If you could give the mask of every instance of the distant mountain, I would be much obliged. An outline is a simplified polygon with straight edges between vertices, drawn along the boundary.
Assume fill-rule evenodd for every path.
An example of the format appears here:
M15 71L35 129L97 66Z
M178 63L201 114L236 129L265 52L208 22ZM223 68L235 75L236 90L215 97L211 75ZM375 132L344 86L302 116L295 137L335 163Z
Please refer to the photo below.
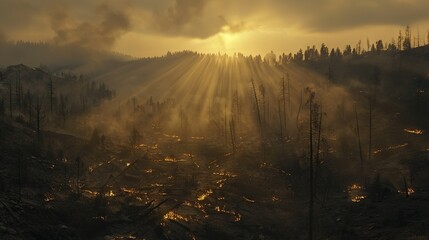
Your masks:
M43 66L48 66L53 71L69 71L86 72L84 73L103 71L103 70L130 60L135 59L132 57L124 54L95 50L73 45L69 45L65 46L46 43L20 42L0 42L0 67L5 67L10 65L23 64L34 67Z

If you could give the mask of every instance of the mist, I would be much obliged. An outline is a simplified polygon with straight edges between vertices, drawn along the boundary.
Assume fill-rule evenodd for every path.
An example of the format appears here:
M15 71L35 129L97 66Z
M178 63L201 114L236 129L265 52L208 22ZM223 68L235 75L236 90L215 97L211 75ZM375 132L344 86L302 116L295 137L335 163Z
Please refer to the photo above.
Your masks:
M348 3L339 0L301 3L271 0L266 3L248 2L177 0L152 2L140 1L79 1L75 4L42 0L41 6L26 0L0 3L0 129L0 239L309 239L428 239L428 194L429 38L423 28L399 25L409 22L424 25L424 1L392 1ZM367 35L366 41L351 35L352 41L334 45L316 42L325 35L338 41L351 32ZM164 50L159 56L138 55L153 51L150 47ZM20 14L7 12L3 8L17 9L27 6ZM116 51L125 44L131 50L127 54ZM238 52L227 54L222 51L234 45ZM251 47L252 55L237 50ZM293 49L296 42L301 46L289 52L277 49ZM189 50L171 51L189 45ZM391 28L396 28L392 36L386 33ZM317 41L307 46L307 41Z

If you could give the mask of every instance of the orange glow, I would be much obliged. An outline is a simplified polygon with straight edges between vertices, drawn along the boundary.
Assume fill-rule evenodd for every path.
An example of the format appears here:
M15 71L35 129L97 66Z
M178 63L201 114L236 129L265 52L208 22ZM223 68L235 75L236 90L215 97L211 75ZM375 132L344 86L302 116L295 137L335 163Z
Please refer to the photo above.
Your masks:
M424 132L423 130L417 129L404 129L405 132L418 135L422 135Z

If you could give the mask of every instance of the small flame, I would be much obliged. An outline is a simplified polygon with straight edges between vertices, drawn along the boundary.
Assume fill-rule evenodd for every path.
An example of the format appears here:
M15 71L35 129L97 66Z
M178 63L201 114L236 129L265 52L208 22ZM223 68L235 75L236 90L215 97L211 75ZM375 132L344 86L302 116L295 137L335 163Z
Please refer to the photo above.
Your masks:
M348 194L350 198L351 201L356 203L361 201L366 198L368 197L363 193L364 187L358 184L352 184L352 185L348 187Z
M164 220L173 220L177 221L180 220L186 222L190 221L191 219L190 217L186 217L172 211L170 211L163 216Z
M359 196L355 196L351 198L351 201L354 202L359 202L366 198L366 196L361 195Z
M45 193L44 196L44 200L45 202L49 202L55 199L54 195L50 193Z
M405 132L418 135L422 135L424 132L423 130L419 129L404 129Z
M111 190L104 195L107 197L113 197L117 195Z
M236 212L232 210L226 210L225 207L216 206L214 209L215 211L224 213L234 215L234 222L237 222L241 220L241 214Z
M204 200L214 192L210 189L208 190L197 198L198 201L202 201Z
M408 187L407 191L409 195L411 195L415 193L415 190L413 188L409 187ZM406 193L402 190L398 190L398 193L404 194Z

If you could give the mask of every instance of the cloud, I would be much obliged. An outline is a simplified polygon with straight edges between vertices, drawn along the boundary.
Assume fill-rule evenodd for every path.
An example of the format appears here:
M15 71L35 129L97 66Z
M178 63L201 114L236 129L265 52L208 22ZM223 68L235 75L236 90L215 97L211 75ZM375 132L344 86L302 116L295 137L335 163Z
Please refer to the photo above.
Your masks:
M370 0L351 1L347 0L317 0L299 1L288 0L284 1L276 0L270 0L273 12L278 16L283 14L285 23L292 21L306 30L317 32L330 32L373 25L398 25L402 26L416 23L423 20L429 20L429 16L426 11L429 7L429 2L425 0L380 0L376 1Z
M153 26L152 31L154 31L158 34L165 35L182 36L200 38L207 38L221 31L224 24L221 18L206 14L205 11L211 0L176 0L173 4L161 12L157 11L152 12L151 21Z
M362 0L358 1L344 0L308 0L304 1L290 0L171 0L144 1L138 0L124 0L120 1L106 0L75 0L72 5L69 0L11 0L9 1L0 1L0 28L5 34L7 39L14 40L25 38L45 40L51 39L60 44L76 44L94 48L106 49L112 47L120 37L129 32L155 36L193 38L205 39L214 36L219 33L237 33L258 28L275 29L294 27L304 31L320 33L327 32L334 32L374 25L412 25L425 20L429 20L427 12L429 8L429 0Z
M59 44L72 45L76 45L98 49L107 49L113 46L113 45L118 38L130 30L131 25L129 17L125 12L114 9L110 5L102 4L93 11L94 17L89 21L80 21L70 15L68 7L58 7L52 10L50 14L50 19L51 27L55 34L53 41Z

